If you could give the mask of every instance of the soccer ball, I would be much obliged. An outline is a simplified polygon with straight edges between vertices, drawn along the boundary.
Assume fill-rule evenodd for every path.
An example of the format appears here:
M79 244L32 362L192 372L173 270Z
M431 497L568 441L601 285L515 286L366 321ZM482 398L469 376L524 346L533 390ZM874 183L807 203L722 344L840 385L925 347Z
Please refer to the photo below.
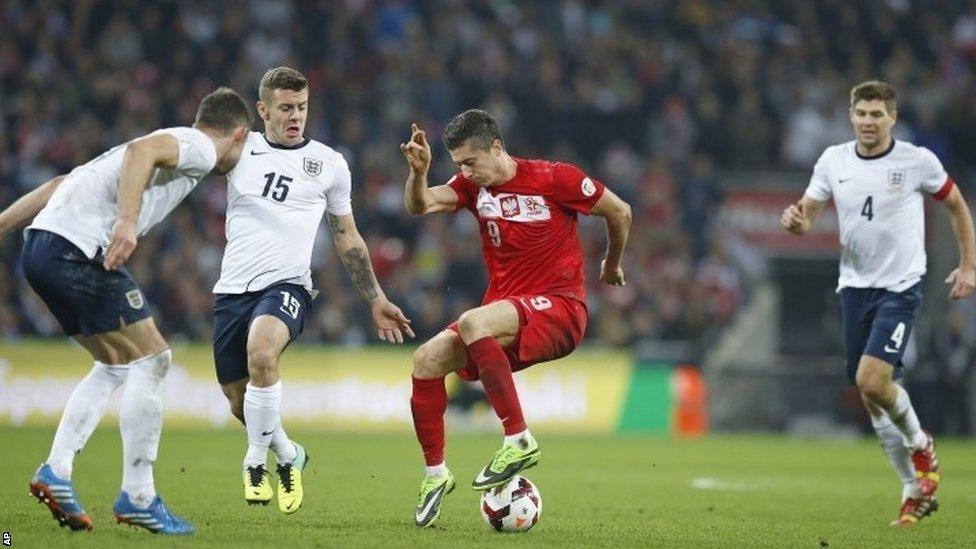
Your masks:
M497 531L510 532L521 532L528 531L538 522L542 511L542 501L540 492L527 478L516 475L506 484L492 489L483 493L480 507L482 516L487 524Z

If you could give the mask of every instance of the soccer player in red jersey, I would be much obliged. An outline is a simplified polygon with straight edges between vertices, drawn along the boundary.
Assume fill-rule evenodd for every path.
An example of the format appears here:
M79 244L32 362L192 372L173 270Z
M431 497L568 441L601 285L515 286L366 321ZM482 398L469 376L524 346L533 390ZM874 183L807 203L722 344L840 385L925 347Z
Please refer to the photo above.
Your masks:
M577 167L566 163L515 158L507 154L497 122L485 110L471 109L457 116L445 129L443 142L460 171L445 184L428 188L427 178L432 152L422 129L413 124L411 139L400 146L411 171L406 182L405 206L412 215L468 210L478 219L484 259L489 272L489 284L481 306L464 312L457 321L418 348L414 356L411 406L415 427L427 466L415 514L417 526L431 526L439 515L442 497L454 489L455 482L445 463L444 415L447 404L444 376L453 371L466 380L481 380L491 405L501 421L506 435L502 446L471 484L476 491L503 485L517 473L538 463L541 453L524 420L512 373L532 365L569 355L581 341L587 324L582 251L576 229L578 213L598 215L606 219L609 244L599 278L608 285L625 284L620 262L630 229L631 213L629 205Z

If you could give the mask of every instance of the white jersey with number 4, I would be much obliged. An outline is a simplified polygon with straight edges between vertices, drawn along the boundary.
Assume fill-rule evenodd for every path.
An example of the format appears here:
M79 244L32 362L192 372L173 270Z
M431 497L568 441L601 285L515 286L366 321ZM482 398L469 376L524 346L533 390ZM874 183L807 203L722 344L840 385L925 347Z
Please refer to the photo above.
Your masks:
M78 247L90 258L94 258L100 249L106 249L109 243L112 228L118 217L118 189L126 143L113 148L85 164L77 167L68 174L27 229L45 230L60 235ZM167 216L196 186L214 167L217 161L215 145L211 138L199 130L188 127L158 129L153 135L164 133L177 138L179 154L178 165L172 169L154 168L142 196L141 208L137 226L137 235L142 236Z
M299 145L288 147L268 142L262 133L250 132L238 164L228 175L228 199L226 223L227 244L223 257L220 277L213 291L218 294L236 294L259 291L279 282L292 282L312 290L310 266L314 242L324 212L339 216L351 214L351 177L348 165L341 154L320 142L307 139Z
M945 198L953 188L953 182L936 156L930 150L902 141L894 141L887 151L871 158L857 154L855 140L827 148L816 163L806 196L818 201L834 200L839 220L841 253L838 288L882 288L896 292L903 291L918 282L926 271L923 191L938 200Z

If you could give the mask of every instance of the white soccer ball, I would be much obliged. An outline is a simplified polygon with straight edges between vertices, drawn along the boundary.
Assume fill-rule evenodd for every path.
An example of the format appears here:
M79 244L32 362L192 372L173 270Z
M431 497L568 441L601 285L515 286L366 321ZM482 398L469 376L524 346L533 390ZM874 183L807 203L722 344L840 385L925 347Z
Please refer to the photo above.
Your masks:
M527 478L516 475L507 484L494 488L483 493L480 507L482 516L487 524L497 531L510 532L523 532L532 528L539 520L542 510L542 500L540 492Z

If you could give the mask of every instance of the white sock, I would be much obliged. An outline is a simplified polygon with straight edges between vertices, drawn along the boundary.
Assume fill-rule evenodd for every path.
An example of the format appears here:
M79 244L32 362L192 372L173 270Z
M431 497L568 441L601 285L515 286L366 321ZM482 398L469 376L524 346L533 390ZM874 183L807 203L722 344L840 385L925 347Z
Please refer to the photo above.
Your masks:
M448 473L448 469L446 466L446 462L441 462L440 464L432 466L425 466L425 474L428 476L434 476L438 477L446 475Z
M276 428L269 445L270 449L275 453L278 465L290 463L296 459L297 455L297 450L294 444L289 438L283 428L280 415L277 420Z
M903 484L902 499L902 503L909 498L921 498L922 494L918 487L916 482L914 481Z
M129 373L120 408L120 428L123 445L123 467L122 490L126 492L134 505L141 508L148 507L156 496L153 473L153 468L157 455L163 419L162 384L172 360L172 352L168 349L163 352L129 363Z
M248 449L243 463L244 467L266 465L268 451L272 437L278 425L281 396L281 381L269 387L256 387L250 381L247 385L244 400L244 411L248 443Z
M887 410L889 416L891 420L905 437L911 450L918 450L924 448L927 444L928 438L922 430L917 416L913 408L907 391L899 384L895 384L896 386L897 394L895 402L891 409Z
M111 366L96 361L90 373L78 383L67 402L58 426L47 462L55 474L62 479L70 479L72 474L73 459L83 448L104 414L108 400L114 391L125 381L129 369L125 366Z
M524 445L531 444L534 440L534 439L528 429L527 429L519 433L512 435L505 435L503 444L506 445L520 447Z
M916 497L920 496L915 476L915 469L910 457L910 452L905 443L905 439L900 430L892 422L888 416L885 414L879 417L871 416L871 421L883 449L893 467L903 484L903 500L908 497Z

